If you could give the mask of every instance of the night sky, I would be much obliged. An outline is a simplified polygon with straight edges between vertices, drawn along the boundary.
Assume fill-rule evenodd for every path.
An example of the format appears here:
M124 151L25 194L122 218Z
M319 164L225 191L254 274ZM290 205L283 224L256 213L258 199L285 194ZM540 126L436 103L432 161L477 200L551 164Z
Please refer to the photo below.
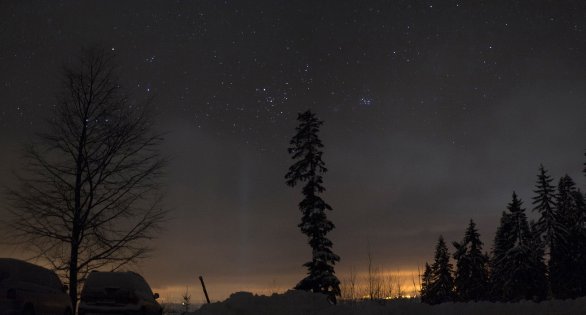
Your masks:
M116 52L121 72L121 82L137 103L153 97L157 131L166 132L163 150L171 159L164 181L170 217L150 259L135 266L164 297L174 300L188 284L198 301L197 275L205 275L212 299L224 299L230 292L245 290L266 293L291 287L306 274L302 264L310 259L311 250L298 229L300 189L286 187L284 176L291 161L286 151L299 112L310 108L325 122L321 134L325 147L324 160L330 171L324 176L325 199L335 210L328 215L337 227L330 235L341 261L335 270L342 279L352 268L365 272L369 247L376 265L410 274L431 258L436 238L442 233L448 241L460 240L469 219L475 219L488 251L500 215L516 189L528 209L539 164L543 163L556 179L568 172L584 190L586 181L581 173L586 143L586 1L564 1L216 1L0 1L0 185L13 186L23 146L30 141L49 116L60 87L59 72L62 64L76 59L82 47L98 44ZM20 257L25 254L0 246L0 255ZM0 211L5 211L5 202L0 197Z

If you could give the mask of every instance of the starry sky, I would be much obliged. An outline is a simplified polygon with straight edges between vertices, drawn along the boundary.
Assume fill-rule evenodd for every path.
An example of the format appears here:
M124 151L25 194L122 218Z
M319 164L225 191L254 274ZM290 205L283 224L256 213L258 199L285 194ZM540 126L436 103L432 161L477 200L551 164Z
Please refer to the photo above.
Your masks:
M134 267L168 300L179 297L187 284L196 291L198 274L205 276L212 299L224 299L230 292L245 290L266 293L291 287L306 273L301 265L310 258L310 250L298 229L300 190L287 187L283 178L291 161L286 151L299 112L311 108L325 122L321 134L325 147L324 159L330 171L324 176L325 198L335 210L328 214L337 227L330 236L341 259L336 271L342 279L350 270L365 271L370 250L375 264L394 272L410 274L430 258L439 233L451 241L460 239L469 219L476 220L485 244L490 245L501 212L515 189L528 207L538 167L542 162L556 179L568 172L584 190L586 181L581 174L586 135L586 1L445 0L441 1L256 1L10 1L0 1L0 185L12 186L23 147L40 131L55 102L61 64L77 59L81 47L98 44L115 51L121 71L121 83L135 102L154 99L157 130L167 134L162 150L171 160L164 181L170 218L151 258ZM23 253L0 246L2 256L18 256ZM0 197L0 214L6 206Z

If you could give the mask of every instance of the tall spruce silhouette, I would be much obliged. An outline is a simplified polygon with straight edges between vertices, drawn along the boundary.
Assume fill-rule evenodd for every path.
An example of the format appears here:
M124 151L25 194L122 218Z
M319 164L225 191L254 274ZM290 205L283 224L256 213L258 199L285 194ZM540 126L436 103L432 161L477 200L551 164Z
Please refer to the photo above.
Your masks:
M576 187L572 178L567 174L559 179L556 197L557 211L564 228L568 232L554 243L554 247L550 254L549 266L551 289L554 297L562 299L570 298L574 298L579 295L580 279L576 276L581 273L576 269L580 267L577 258L580 248L577 243L579 239L578 234L580 233L579 224L579 213L576 202Z
M322 151L323 145L318 135L322 122L310 110L299 114L297 119L299 124L296 128L296 135L291 139L288 151L295 163L289 169L285 177L287 185L293 187L300 183L305 183L302 192L304 199L298 204L302 214L301 222L298 226L303 234L307 235L312 251L312 260L304 264L308 271L307 276L298 283L295 288L301 290L323 293L327 294L332 301L336 302L336 296L340 296L340 281L335 275L334 266L341 258L332 252L332 242L325 236L336 226L326 217L326 210L333 210L320 196L324 191L322 174L326 173L327 169L322 159Z
M540 272L545 273L545 269L540 266L536 265L534 254L534 244L527 218L525 210L522 206L522 202L513 191L512 201L508 206L510 227L506 229L509 235L504 235L504 241L509 243L508 248L501 260L501 276L504 281L502 289L502 299L506 301L518 301L523 299L532 300L542 299L545 294L545 289L541 283L541 287L536 287L535 277L545 277L545 274L541 275Z
M488 285L488 258L482 252L482 243L474 221L471 219L462 242L452 242L456 250L453 256L456 261L456 270L454 279L456 294L456 298L460 301L476 301L483 300L487 297Z
M443 237L440 234L436 248L434 258L434 262L431 267L431 279L429 285L426 289L427 298L426 299L428 304L436 304L454 301L454 289L453 268L450 262L450 255Z
M558 191L556 198L560 215L567 230L567 236L560 245L560 251L555 253L555 259L550 265L550 273L557 276L556 282L552 281L552 290L555 296L559 298L575 298L586 294L586 277L585 273L586 265L586 229L585 225L586 217L586 208L583 195L580 190L576 188L576 184L570 176L566 175L560 179L558 186Z
M509 241L509 235L511 235L512 223L510 214L504 211L503 210L501 217L499 226L497 228L493 244L492 255L490 262L490 268L491 272L490 283L491 288L490 295L491 300L496 301L504 301L504 294L503 289L507 280L505 273L506 259L506 255L513 246L512 242Z
M540 216L535 227L538 233L544 238L548 253L550 251L557 239L564 237L567 231L565 229L560 219L556 210L555 200L556 194L556 188L552 183L553 179L547 173L543 165L540 164L538 177L534 192L537 195L533 197L533 211L540 213Z
M542 238L540 232L537 228L537 223L532 221L530 224L530 242L531 264L530 262L532 278L527 287L531 288L530 294L534 301L540 301L546 299L549 293L549 284L547 274L548 273L546 264L544 260L545 252L545 242Z

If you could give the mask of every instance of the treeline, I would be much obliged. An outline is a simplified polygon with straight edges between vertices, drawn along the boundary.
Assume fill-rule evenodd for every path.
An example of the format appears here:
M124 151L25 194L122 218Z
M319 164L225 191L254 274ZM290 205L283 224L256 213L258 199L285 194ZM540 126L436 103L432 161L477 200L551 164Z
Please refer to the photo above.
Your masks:
M451 262L448 247L441 235L436 246L433 265L426 263L421 285L421 301L430 304L437 304L445 302L491 301L508 302L523 300L541 301L547 299L565 299L586 296L586 198L569 175L562 176L555 187L552 178L544 167L540 166L532 200L532 211L538 214L538 220L529 222L522 200L513 192L511 201L502 214L490 254L483 251L479 233L472 219L461 242L453 242L455 267ZM583 171L586 176L586 162Z

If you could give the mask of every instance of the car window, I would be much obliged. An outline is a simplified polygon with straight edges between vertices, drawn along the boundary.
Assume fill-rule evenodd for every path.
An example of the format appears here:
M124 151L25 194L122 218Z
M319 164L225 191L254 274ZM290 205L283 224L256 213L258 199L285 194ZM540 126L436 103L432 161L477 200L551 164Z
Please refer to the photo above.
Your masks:
M112 288L116 288L131 289L134 287L131 279L129 279L128 275L123 273L97 272L94 272L89 275L84 287L95 289Z
M140 275L130 272L94 272L89 275L84 287L84 290L90 290L92 291L101 290L105 288L117 288L130 290L134 291L139 298L143 300L148 300L153 299L153 294L151 289L145 280Z

